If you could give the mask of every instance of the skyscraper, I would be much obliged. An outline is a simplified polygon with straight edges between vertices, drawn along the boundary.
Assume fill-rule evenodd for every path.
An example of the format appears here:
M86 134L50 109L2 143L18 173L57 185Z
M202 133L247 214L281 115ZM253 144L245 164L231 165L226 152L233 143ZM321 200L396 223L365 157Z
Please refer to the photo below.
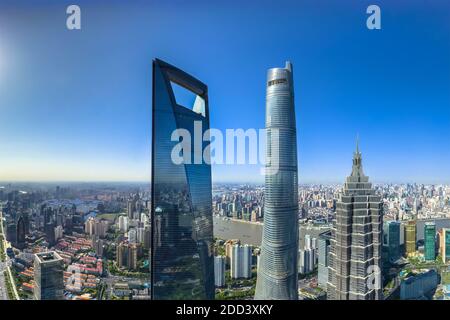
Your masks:
M414 220L408 220L405 226L405 247L406 256L410 255L416 252L416 221Z
M34 287L34 296L36 300L62 300L63 298L64 281L63 276L63 260L56 252L50 251L52 252L35 253L34 268L34 278L35 282Z
M327 293L328 299L341 300L373 300L382 298L381 271L382 220L382 203L380 197L376 196L368 177L364 175L363 171L361 154L356 144L351 175L346 180L343 191L337 204L336 222L332 230L331 247L329 255L330 263Z
M425 256L425 260L428 261L434 261L436 258L436 226L435 222L427 222L424 224Z
M327 231L319 234L318 245L318 285L326 289L328 280L328 271L329 261L328 257L330 249L331 231Z
M152 234L151 265L152 299L214 299L214 270L211 175L210 156L204 151L210 142L202 139L209 128L209 114L207 86L178 68L157 59L153 61L153 97L152 120L153 124L152 145L152 207L151 214ZM194 102L189 105L177 96L178 90L183 90L194 96ZM182 141L189 143L190 149L176 149ZM187 137L180 138L184 134L190 135Z
M383 229L384 233L383 234L383 244L385 248L386 254L389 261L394 262L399 259L401 254L400 251L400 222L396 221L385 221Z
M298 300L298 271L297 267L298 261L298 188L296 126L294 102L293 75L292 63L286 62L285 68L273 68L268 71L266 87L266 129L267 139L265 184L264 221L260 260L255 295L255 299Z

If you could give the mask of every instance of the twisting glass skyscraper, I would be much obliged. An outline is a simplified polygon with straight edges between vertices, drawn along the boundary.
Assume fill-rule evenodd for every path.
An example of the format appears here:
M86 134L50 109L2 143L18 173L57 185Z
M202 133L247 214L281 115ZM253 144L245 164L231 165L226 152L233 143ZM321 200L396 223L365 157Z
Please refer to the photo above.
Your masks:
M382 204L380 196L376 195L368 176L363 175L362 158L357 144L353 159L353 163L351 175L347 177L343 190L337 205L335 226L332 230L331 249L329 255L329 279L327 287L327 298L333 300L376 300L382 298L381 269L382 223Z
M267 141L265 188L264 213L264 223L260 262L257 280L255 299L294 300L298 298L297 287L298 223L298 186L296 132L292 64L288 61L285 68L273 68L268 71L266 98L266 119Z
M152 148L152 208L151 217L152 233L151 256L151 282L152 298L160 300L172 299L214 299L213 227L212 222L212 205L211 166L207 154L201 154L210 143L202 139L209 126L209 114L207 86L181 70L156 58L153 62L153 125ZM190 105L184 105L176 98L176 88L186 90L195 96L194 103ZM175 152L182 133L184 135L182 141L188 141L189 148L180 152ZM183 161L179 162L173 157L177 157L182 154ZM193 143L200 136L200 146Z

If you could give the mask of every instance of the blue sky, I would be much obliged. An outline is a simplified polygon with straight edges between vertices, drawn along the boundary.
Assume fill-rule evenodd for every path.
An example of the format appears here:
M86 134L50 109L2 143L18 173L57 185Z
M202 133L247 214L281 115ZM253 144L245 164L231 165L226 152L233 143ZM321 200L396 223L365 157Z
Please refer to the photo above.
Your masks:
M349 173L356 134L359 133L365 171L375 182L393 182L414 181L428 183L450 182L450 4L447 0L423 1L342 1L267 1L263 0L229 1L46 1L0 1L0 180L147 180L150 174L151 94L151 59L158 57L188 72L208 85L212 127L220 129L233 128L263 128L265 109L265 77L268 68L284 66L285 59L292 61L294 68L300 182L342 182ZM257 166L222 166L213 167L213 181L263 181ZM77 3L82 9L82 31L66 30L66 6ZM366 27L366 9L371 3L381 6L382 30L369 31Z

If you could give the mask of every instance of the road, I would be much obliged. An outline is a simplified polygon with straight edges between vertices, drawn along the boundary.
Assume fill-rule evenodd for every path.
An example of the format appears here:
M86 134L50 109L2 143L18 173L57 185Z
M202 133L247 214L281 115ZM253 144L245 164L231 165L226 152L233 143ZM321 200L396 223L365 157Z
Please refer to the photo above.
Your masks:
M6 269L6 275L8 276L13 289L14 297L12 297L16 300L20 300L20 298L15 285L15 282L12 275L10 267L11 263L9 258L6 253L6 250L9 245L8 244L6 240L6 237L4 233L3 224L3 218L2 207L0 207L0 234L3 235L2 239L6 258L6 262L4 263L2 268ZM3 290L6 290L5 280L4 278L4 274L3 272L1 277L0 275L0 279L1 288L3 288Z
M2 262L0 262L0 300L9 300L6 288L6 286L4 274L4 268L5 270L4 263Z

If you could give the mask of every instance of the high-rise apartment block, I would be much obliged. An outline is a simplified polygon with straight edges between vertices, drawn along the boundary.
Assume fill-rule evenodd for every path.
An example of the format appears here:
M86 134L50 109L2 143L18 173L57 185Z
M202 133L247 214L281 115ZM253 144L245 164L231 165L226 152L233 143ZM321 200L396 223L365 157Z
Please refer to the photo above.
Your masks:
M215 282L215 286L217 287L221 287L225 286L225 277L226 257L224 256L215 256L214 258L214 262Z
M244 278L248 279L252 277L252 247L246 244L242 245L235 244L232 248L231 253L230 259L231 273L230 271L231 278L235 279Z

